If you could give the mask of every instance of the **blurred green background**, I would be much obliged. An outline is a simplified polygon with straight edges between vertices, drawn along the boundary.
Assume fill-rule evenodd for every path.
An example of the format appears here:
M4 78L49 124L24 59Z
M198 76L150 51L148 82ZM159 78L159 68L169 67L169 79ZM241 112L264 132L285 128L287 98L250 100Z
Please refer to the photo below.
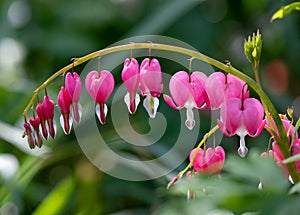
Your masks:
M122 39L140 35L161 35L175 38L191 45L201 52L222 62L229 60L231 64L253 77L250 66L243 54L244 39L260 28L263 40L263 47L260 70L260 74L264 88L280 112L285 113L287 106L294 106L295 118L300 117L300 71L299 67L300 51L300 13L294 12L283 19L270 23L271 16L278 8L292 1L266 0L243 0L239 1L219 0L96 0L59 1L55 0L18 0L14 1L0 0L0 7L0 169L1 178L0 199L0 214L74 214L155 214L171 200L178 197L165 190L169 177L142 182L132 182L117 179L101 172L88 161L78 145L73 130L69 136L63 135L60 126L56 139L47 141L42 149L29 150L25 140L21 138L22 132L22 113L34 90L53 73L68 64L71 58L79 57L108 46ZM261 152L267 148L268 135L264 133L257 139L247 139L249 148L258 148ZM236 156L237 138L223 138L222 145ZM206 114L201 114L202 125L199 138L209 129L210 121ZM167 61L162 67L164 72L175 73L180 67ZM50 94L58 94L60 79L49 87ZM142 125L146 116L139 112L136 121ZM174 214L174 211L165 210L165 214ZM167 139L177 134L169 132ZM171 146L173 142L166 142L166 146ZM162 103L162 109L169 108ZM80 72L83 66L75 70ZM182 170L183 165L176 170ZM245 203L250 199L244 199ZM111 129L108 125L107 130Z

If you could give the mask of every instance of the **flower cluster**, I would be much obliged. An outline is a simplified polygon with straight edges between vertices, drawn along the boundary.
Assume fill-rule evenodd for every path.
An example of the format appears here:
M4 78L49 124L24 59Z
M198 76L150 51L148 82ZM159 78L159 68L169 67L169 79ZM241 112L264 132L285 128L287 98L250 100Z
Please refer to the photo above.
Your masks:
M190 74L184 71L179 71L172 76L169 83L169 87L171 95L163 95L164 100L168 105L177 110L186 108L186 127L191 130L195 125L193 108L202 110L208 108L213 110L220 109L220 117L218 121L218 125L220 129L225 135L230 136L236 134L240 136L240 146L237 152L243 157L246 155L248 150L245 144L245 136L248 135L255 137L260 134L264 126L264 110L261 103L256 98L250 98L245 82L230 74L226 74L219 72L214 73L207 77L205 74L199 71L195 71ZM130 114L135 113L140 101L139 91L144 98L143 105L151 118L155 117L159 104L159 97L163 90L161 66L158 60L154 58L147 58L143 60L140 66L136 59L133 58L125 60L121 76L127 90L124 100ZM82 88L80 77L76 72L68 72L65 76L65 82L58 94L58 98L57 102L61 111L60 123L65 134L69 134L72 126L73 121L79 124L81 118L82 108L79 102ZM28 141L31 148L42 146L42 139L40 134L40 130L45 140L49 135L53 138L55 137L56 129L54 118L54 103L46 93L42 103L38 102L36 109L37 116L30 118L29 123L25 120L24 126ZM85 87L87 91L96 103L95 112L101 124L105 124L108 111L106 102L114 89L115 83L114 78L110 71L105 70L97 71L93 70L87 74L85 81ZM202 152L198 150L195 163L201 155L197 155ZM203 155L206 154L204 150Z
M273 118L268 118L270 119L266 119L266 127L269 132L271 135L273 140L274 140L272 144L272 150L269 150L268 153L263 153L262 156L268 155L274 157L274 158L280 167L281 166L286 174L287 175L288 175L288 171L286 165L281 162L285 159L284 158L279 148L278 144L279 144L276 140L272 131L274 128L276 134L279 135L278 129L275 124ZM284 115L280 115L282 123L286 132L288 139L289 144L290 142L290 148L292 156L295 155L300 154L300 140L296 131L295 133L295 128L290 120ZM297 170L300 174L300 160L299 160L295 162L295 163Z

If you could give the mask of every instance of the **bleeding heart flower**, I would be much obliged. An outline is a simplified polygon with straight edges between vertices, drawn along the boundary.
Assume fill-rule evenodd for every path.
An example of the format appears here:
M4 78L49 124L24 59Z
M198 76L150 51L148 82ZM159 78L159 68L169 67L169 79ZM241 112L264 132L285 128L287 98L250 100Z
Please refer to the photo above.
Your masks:
M201 149L202 148L197 149L193 149L190 154L189 159L192 164L193 167L197 172L211 174L219 174L221 171L225 161L225 153L224 149L220 146L215 147L217 148L209 148L205 150Z
M46 140L48 137L48 132L53 139L55 138L56 130L56 125L54 119L54 103L47 94L44 98L43 103L38 103L36 107L36 111L41 122L42 132L43 135ZM47 127L46 125L47 122Z
M29 146L31 149L35 148L36 142L35 144L35 140L33 136L30 124L25 120L24 124L23 125L25 130L23 136L23 137L27 136L27 141L29 145Z
M76 123L79 123L80 121L81 116L82 112L82 107L79 102L80 98L80 95L82 88L80 76L75 72L71 72L73 73L68 72L66 75L65 80L65 90L67 91L72 102L71 104L72 106L72 114L74 119Z
M47 140L48 136L48 128L47 130L45 115L44 117L43 105L42 103L38 103L36 107L36 111L38 116L40 120L42 132L43 137Z
M299 154L300 154L300 139L298 139L293 143L291 151L292 152L292 156ZM299 160L295 162L296 167L299 173L300 173L300 160Z
M70 109L72 102L66 89L62 86L60 91L58 95L58 104L60 108L61 114L60 119L60 123L63 129L65 134L69 134L71 130L72 124L72 119L70 116Z
M124 100L127 106L130 113L134 114L140 101L140 97L137 93L137 90L139 86L140 79L140 75L139 66L137 60L133 58L129 59L127 58L124 63L124 66L122 72L122 79L128 91L124 98Z
M243 100L236 98L230 98L225 100L225 101L221 107L220 120L218 120L218 124L220 129L226 136L232 136L236 134L240 136L240 146L238 150L239 156L244 157L249 152L245 144L245 136L248 135L252 137L256 137L260 134L264 127L265 123L263 119L264 115L264 110L262 105L257 99L253 98L247 98Z
M41 137L39 129L40 125L40 121L39 117L31 117L29 120L30 123L34 130L34 134L33 136L35 140L34 141L36 146L41 147L43 144L42 137Z
M142 95L147 97L143 100L143 105L147 111L150 117L153 118L155 117L159 103L159 99L156 97L159 97L163 89L161 68L158 60L154 58L150 60L151 59L147 58L142 61L142 63L140 69L140 87Z
M97 71L93 71L89 72L85 80L85 85L87 90L90 95L96 102L97 103L96 108L96 113L101 124L104 124L106 120L106 116L108 111L107 105L105 103L108 98L113 91L114 87L114 80L113 76L110 72L106 70L102 70L99 74Z
M212 109L216 109L220 108L225 99L230 98L238 98L240 99L249 97L249 93L247 90L247 86L244 81L243 81L231 74L226 75L220 72L217 72L213 73L207 78L206 83L206 90L211 106Z
M292 124L284 115L279 115L282 117L281 120L282 123L287 134L288 140L290 142L292 137L294 134L295 128ZM267 130L269 131L270 135L274 135L270 132L271 127L273 127L274 128L277 135L279 135L278 129L272 117L270 115L269 121L267 117L266 118L266 127L268 128ZM296 131L296 134L295 139L298 139L298 134Z
M194 127L195 123L193 111L192 108L204 109L209 107L209 102L208 97L205 90L205 83L207 76L203 73L198 71L194 72L189 76L188 72L183 71L179 71L173 75L169 83L170 92L175 102L175 104L171 97L167 95L163 96L166 103L173 108L177 110L184 108L188 109L187 110L187 119L185 123L190 130Z

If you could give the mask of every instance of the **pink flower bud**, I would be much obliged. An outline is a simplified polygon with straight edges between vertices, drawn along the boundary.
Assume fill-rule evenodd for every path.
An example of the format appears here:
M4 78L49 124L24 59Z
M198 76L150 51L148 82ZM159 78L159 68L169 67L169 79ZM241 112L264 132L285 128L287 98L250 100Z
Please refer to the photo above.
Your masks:
M133 58L129 59L127 58L124 63L124 66L122 72L122 79L125 85L128 92L125 97L124 100L127 106L129 111L132 115L136 110L140 100L139 94L138 96L137 91L139 85L140 79L140 75L139 66L137 60Z
M43 103L38 103L36 107L36 111L40 120L41 124L43 137L46 139L48 138L48 132L53 139L55 136L56 128L54 120L53 121L54 115L54 103L47 94L44 98ZM49 126L46 126L46 122L47 124Z
M75 121L75 122L79 123L80 121L82 110L82 108L79 102L80 98L80 95L82 88L80 76L75 72L71 73L69 71L66 75L65 80L65 88L68 93L71 100L72 110L72 114Z
M42 103L38 103L36 107L36 111L38 116L40 120L42 130L42 134L45 139L47 140L48 136L48 130L46 124L46 120L44 114L43 105Z
M163 89L161 68L158 60L154 58L150 60L151 59L147 58L143 60L143 61L140 68L140 86L141 92L143 96L148 96L144 99L143 104L144 108L146 109L150 117L153 118L155 117L159 103L159 99L156 97L159 97Z
M104 70L99 73L97 71L93 71L89 72L85 80L85 85L87 90L90 95L96 102L97 103L96 108L96 113L98 117L101 124L104 124L106 120L107 111L107 107L105 103L108 98L113 91L114 87L114 80L113 76L109 71L105 70Z
M61 114L62 114L60 118L60 123L65 133L65 134L69 134L71 130L72 123L72 119L70 116L70 107L72 102L67 91L66 91L64 87L61 87L61 89L58 95L58 104L60 108Z
M24 126L25 129L24 134L25 135L27 136L27 140L30 148L32 149L35 148L36 142L35 144L35 139L33 137L31 127L29 123L28 122L24 122L23 126Z
M39 117L34 117L36 118L30 118L29 121L31 125L34 129L35 133L34 131L35 135L34 136L36 145L39 147L41 147L43 144L42 138L40 134L39 128L40 124L40 120Z
M220 146L215 147L217 148L208 148L205 152L202 148L192 150L189 158L192 163L193 168L198 172L202 173L211 174L219 174L221 171L225 161L225 153L224 149Z
M66 74L65 81L65 88L69 95L72 102L79 102L80 98L80 95L82 88L80 76L75 72L69 72Z

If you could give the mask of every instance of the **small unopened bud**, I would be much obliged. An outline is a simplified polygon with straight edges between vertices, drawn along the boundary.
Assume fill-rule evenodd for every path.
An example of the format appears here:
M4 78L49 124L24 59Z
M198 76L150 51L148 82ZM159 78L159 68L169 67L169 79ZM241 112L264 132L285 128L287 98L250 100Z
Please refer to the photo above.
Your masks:
M262 39L259 30L257 30L257 34L253 33L252 37L250 36L249 35L248 40L245 40L244 45L244 51L247 58L251 64L255 66L258 65L260 59L262 47Z
M288 107L287 112L287 113L291 120L293 117L293 107Z

